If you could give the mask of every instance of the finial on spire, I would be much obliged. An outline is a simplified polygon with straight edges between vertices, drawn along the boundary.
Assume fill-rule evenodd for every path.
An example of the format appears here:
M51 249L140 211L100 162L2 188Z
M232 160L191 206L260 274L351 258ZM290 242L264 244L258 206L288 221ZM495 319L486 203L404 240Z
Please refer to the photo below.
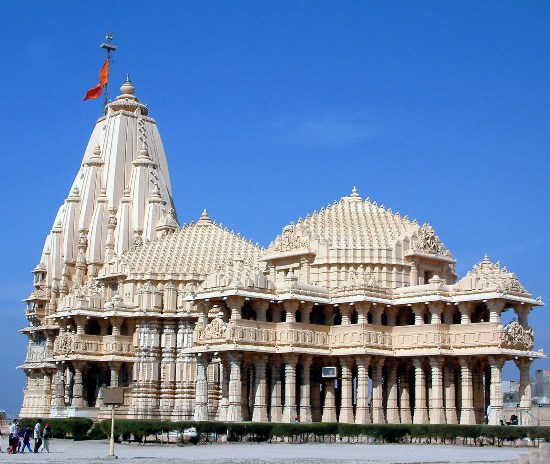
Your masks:
M108 64L108 67L110 67L111 61L111 51L116 51L117 47L111 43L113 38L111 32L108 32L106 36L107 42L100 45L100 47L106 50L106 60ZM104 108L106 108L108 101L108 79L104 86Z
M206 209L204 209L198 222L197 221L197 225L209 225L212 223L209 217Z

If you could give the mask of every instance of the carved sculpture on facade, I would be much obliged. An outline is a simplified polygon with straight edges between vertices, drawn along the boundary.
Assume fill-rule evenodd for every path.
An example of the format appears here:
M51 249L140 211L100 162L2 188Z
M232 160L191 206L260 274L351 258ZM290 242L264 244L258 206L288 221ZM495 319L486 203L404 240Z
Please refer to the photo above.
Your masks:
M531 351L534 346L534 338L532 328L526 329L520 325L516 320L511 322L503 328L504 337L502 345L514 349Z
M216 339L225 338L225 332L227 328L227 324L221 318L217 317L210 322L202 332L199 339L201 341Z
M66 356L72 354L74 350L75 340L75 335L69 332L65 332L58 336L55 342L54 351L59 354Z

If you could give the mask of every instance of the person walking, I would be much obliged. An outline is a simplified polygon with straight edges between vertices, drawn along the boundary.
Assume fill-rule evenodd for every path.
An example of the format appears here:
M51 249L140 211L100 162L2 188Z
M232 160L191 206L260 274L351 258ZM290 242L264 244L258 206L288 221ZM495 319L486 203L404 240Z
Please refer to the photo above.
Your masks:
M10 424L9 437L9 442L8 453L14 454L17 453L17 448L18 436L19 430L18 419L13 419L11 426Z
M43 439L43 444L42 449L48 452L49 453L50 452L49 447L49 441L53 436L52 431L48 423L46 423L44 428Z
M32 452L30 444L31 435L32 431L30 425L29 424L23 432L23 437L22 446L20 452L24 454L25 448L27 448L29 452Z
M42 425L41 427L42 420L38 419L36 424L34 428L34 438L35 440L34 453L38 453L41 445L42 445Z

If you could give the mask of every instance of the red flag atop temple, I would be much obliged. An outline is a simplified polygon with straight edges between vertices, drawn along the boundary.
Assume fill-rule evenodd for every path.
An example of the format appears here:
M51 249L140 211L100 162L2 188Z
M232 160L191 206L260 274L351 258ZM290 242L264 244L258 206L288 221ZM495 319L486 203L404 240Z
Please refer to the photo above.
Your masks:
M99 84L88 90L83 100L92 99L98 98L101 95L104 85L108 83L108 75L109 61L107 58L101 70L99 76Z

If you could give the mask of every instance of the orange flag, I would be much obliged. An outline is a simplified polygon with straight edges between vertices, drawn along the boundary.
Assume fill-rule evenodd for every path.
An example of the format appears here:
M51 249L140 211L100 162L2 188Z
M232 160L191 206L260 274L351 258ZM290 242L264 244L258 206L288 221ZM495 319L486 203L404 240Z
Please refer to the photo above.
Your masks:
M101 69L99 76L99 84L88 90L83 100L92 99L98 98L101 95L104 85L108 83L108 74L109 62L107 59Z

